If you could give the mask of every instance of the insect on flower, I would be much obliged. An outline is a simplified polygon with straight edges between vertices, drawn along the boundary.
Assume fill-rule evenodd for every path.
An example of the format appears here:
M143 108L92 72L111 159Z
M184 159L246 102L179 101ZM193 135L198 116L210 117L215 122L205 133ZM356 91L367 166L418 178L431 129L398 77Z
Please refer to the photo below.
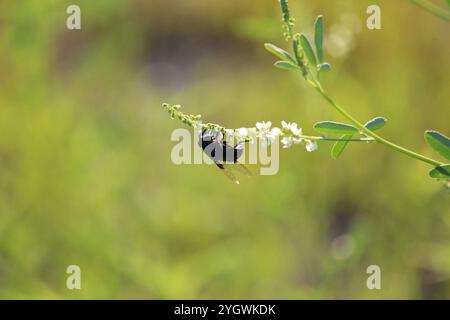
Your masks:
M200 136L199 145L209 158L212 159L219 169L231 180L238 185L239 181L233 173L232 170L236 170L246 175L251 176L251 172L241 163L237 161L241 157L244 150L244 143L247 141L241 141L233 147L220 137L220 133L216 131L204 129Z

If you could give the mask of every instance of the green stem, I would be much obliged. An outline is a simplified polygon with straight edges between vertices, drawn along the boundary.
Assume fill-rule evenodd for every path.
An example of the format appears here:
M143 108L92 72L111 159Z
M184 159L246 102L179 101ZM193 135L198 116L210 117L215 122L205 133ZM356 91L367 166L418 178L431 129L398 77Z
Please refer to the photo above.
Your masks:
M359 142L371 142L376 141L375 139L371 137L359 138L346 139L340 138L331 138L320 136L312 136L302 135L298 135L298 137L303 139L310 140L330 141L333 142L340 141Z
M354 125L368 136L373 138L378 142L396 151L404 154L408 156L422 161L434 166L439 166L444 164L442 163L427 157L395 144L387 140L376 134L372 131L368 129L351 115L347 112L339 105L329 96L318 82L314 81L309 81L312 86L324 97L327 102L331 105Z
M426 10L430 13L435 15L447 21L450 21L450 12L426 0L410 0L418 6Z

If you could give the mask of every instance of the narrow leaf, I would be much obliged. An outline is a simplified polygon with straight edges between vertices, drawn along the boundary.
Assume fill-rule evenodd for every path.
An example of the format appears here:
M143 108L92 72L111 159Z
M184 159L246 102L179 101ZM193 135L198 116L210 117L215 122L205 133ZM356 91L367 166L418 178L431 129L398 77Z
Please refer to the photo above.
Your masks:
M450 139L444 135L439 132L432 130L427 130L425 133L425 139L430 146L441 155L448 160L450 160Z
M450 164L445 164L447 165L438 166L429 172L429 174L432 178L441 179L449 179L450 177Z
M278 68L286 70L290 70L297 69L298 67L297 65L291 62L287 61L278 61L276 62L275 62L274 66Z
M367 122L364 126L368 129L372 131L373 131L377 130L381 128L385 125L387 121L385 118L381 117L377 117Z
M267 50L282 60L288 61L295 62L294 58L287 52L284 50L272 44L268 43L264 44L264 45L266 49Z
M300 37L300 43L307 58L311 65L317 65L317 61L313 50L311 45L307 37L303 34L301 34Z
M341 123L329 121L322 121L324 122L319 122L314 125L315 130L321 133L327 133L348 134L353 134L358 133L358 132L357 128L353 127L352 125Z
M349 142L350 141L337 141L333 146L331 150L331 155L333 159L336 159L342 154L346 147ZM350 139L354 136L349 134L350 135L345 135L341 136L341 139Z
M322 63L324 58L323 47L323 16L321 15L319 16L318 16L315 22L315 43L317 55L319 62Z
M303 56L303 51L300 44L298 39L294 38L293 45L294 54L298 64L301 65Z

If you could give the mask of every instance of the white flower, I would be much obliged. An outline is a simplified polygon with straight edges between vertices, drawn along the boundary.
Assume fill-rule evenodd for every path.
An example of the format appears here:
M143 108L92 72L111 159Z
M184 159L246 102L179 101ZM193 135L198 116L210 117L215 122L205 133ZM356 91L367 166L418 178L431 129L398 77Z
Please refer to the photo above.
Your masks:
M232 132L228 132L228 130L227 129L228 137L231 138L235 138L238 142L241 141L248 139L248 132L246 128L238 128L240 129L230 130Z
M283 137L281 140L282 145L283 143L283 148L287 148L291 147L294 143L294 139L291 137Z
M288 148L292 146L293 142L293 141L292 137L285 137L281 139L281 143L283 144L283 148Z
M267 139L267 135L270 134L271 122L266 122L262 121L264 122L258 122L256 123L257 133L257 137L261 139L263 142L264 143Z
M226 130L226 135L227 139L232 139L235 135L235 133L233 129L226 129L225 132Z
M242 137L246 137L248 134L248 132L246 128L240 128L236 130L238 134Z
M269 145L274 143L277 138L281 133L281 130L278 128L276 127L274 128L268 132L267 132L266 136L267 142Z
M283 129L291 131L294 135L301 135L302 131L300 127L299 129L297 123L293 122L294 123L286 123L283 119L282 124Z
M277 127L275 127L271 130L270 134L273 136L275 136L275 137L280 135L281 134L281 130Z
M263 122L257 122L256 124L256 128L260 131L266 131L270 130L272 123L270 121L266 122L262 121Z
M306 145L306 149L308 152L312 152L318 149L318 146L316 142L314 141L307 141Z
M275 126L272 130L271 128L271 123L270 121L266 122L262 121L264 122L259 122L256 124L257 132L257 137L261 139L261 142L263 146L269 145L272 144L281 133L281 130Z
M302 140L301 138L291 137L284 137L283 139L282 137L281 143L283 144L283 148L288 148L290 147L294 144L298 144L302 142Z
M194 121L193 125L195 129L199 130L202 129L202 121Z

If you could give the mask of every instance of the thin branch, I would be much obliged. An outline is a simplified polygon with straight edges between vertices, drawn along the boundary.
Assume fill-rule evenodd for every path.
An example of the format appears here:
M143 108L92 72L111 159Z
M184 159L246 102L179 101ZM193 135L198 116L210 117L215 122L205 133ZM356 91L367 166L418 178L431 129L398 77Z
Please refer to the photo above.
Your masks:
M413 3L429 12L430 13L443 19L447 21L450 21L450 11L446 10L427 0L411 0Z

